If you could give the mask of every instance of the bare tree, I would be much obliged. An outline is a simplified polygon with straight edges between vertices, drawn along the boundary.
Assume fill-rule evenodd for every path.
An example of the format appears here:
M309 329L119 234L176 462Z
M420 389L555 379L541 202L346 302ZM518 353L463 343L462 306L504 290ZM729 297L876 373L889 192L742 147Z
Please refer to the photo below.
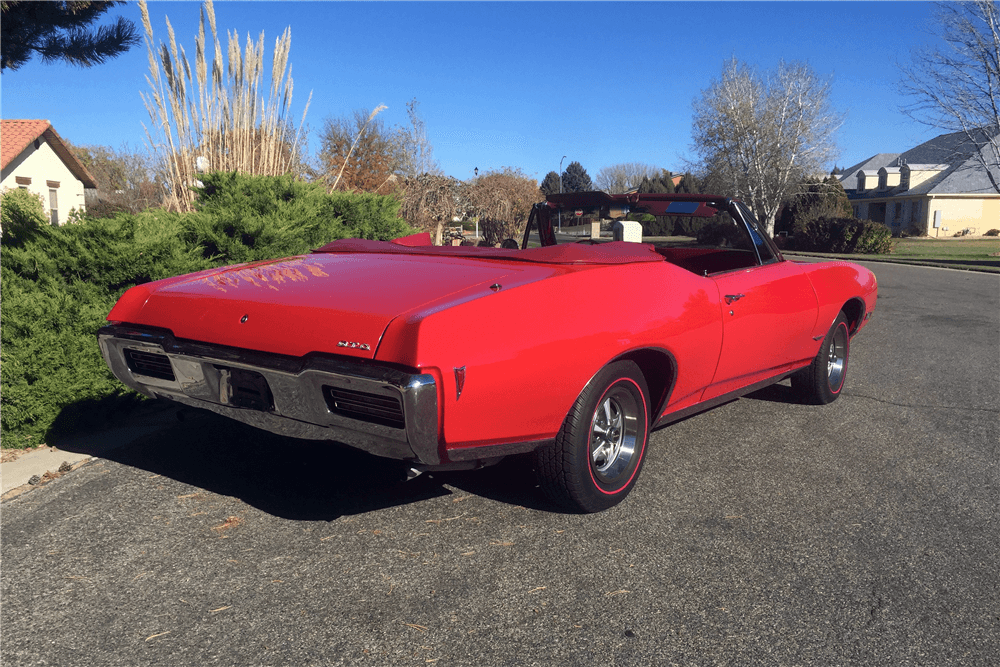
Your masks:
M637 188L644 178L652 178L660 175L661 169L651 165L640 163L631 162L629 163L621 163L602 168L597 174L595 181L595 185L598 189L611 194L624 193L633 188Z
M228 33L228 49L225 59L217 31L213 3L209 0L202 4L193 69L182 45L178 46L172 26L167 18L168 44L155 45L147 2L140 0L139 6L145 31L150 74L146 78L152 91L142 96L153 125L147 131L148 143L161 160L171 187L167 204L177 210L191 210L195 195L190 186L196 184L198 170L237 171L251 175L276 175L299 172L300 132L294 130L289 119L293 87L288 58L291 43L290 28L277 39L273 55L269 91L266 98L261 86L264 67L264 32L254 43L248 36L244 49L236 32ZM211 42L206 40L206 18L211 31Z
M85 198L88 215L95 217L108 217L119 211L133 213L162 205L166 191L153 157L147 153L135 150L126 145L117 150L104 146L78 146L66 143L71 151L93 176L98 188L85 190Z
M916 51L913 55L913 65L903 68L902 90L916 101L903 112L924 124L951 132L963 132L972 148L972 156L983 167L994 189L1000 193L1000 3L990 0L974 0L970 2L939 4L938 20L943 46Z
M783 201L804 176L823 174L836 153L834 136L843 121L843 116L832 111L829 104L830 83L819 78L807 64L781 62L775 71L763 74L734 58L724 64L721 78L713 82L694 103L693 149L701 157L701 168L751 207L764 224L769 234L773 234L775 217Z
M407 105L407 113L410 123L410 128L400 130L403 145L402 160L400 167L401 174L406 177L414 177L423 174L439 175L443 173L438 163L433 157L433 149L427 135L425 122L419 113L419 103L414 97Z

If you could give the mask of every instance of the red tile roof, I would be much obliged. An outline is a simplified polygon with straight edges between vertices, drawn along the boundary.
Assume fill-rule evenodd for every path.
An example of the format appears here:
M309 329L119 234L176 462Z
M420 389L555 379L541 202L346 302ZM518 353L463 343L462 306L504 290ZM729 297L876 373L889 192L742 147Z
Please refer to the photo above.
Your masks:
M4 168L26 148L33 141L38 138L51 126L47 120L0 120L0 162Z
M43 137L75 176L82 181L85 188L96 188L97 184L87 170L72 153L47 120L21 119L6 119L0 121L0 168L5 168L38 138Z

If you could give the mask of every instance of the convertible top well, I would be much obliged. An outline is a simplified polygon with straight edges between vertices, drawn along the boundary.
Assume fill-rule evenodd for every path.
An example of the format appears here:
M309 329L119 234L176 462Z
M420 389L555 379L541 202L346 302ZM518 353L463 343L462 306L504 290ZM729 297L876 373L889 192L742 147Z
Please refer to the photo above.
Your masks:
M664 257L657 252L652 245L627 242L612 242L593 245L567 244L523 249L512 249L466 246L432 246L427 232L388 242L357 239L336 240L312 252L319 253L361 253L422 255L492 259L547 264L594 265L614 265L647 262L664 262ZM428 244L414 245L410 243L422 241L425 236Z

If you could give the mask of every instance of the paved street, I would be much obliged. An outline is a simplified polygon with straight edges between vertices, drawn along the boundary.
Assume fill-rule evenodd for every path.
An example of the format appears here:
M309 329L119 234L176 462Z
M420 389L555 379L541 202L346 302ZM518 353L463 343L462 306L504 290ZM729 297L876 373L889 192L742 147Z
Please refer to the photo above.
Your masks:
M880 302L870 326L854 340L846 389L841 399L825 408L795 404L786 385L774 387L653 433L647 463L632 497L610 512L586 516L561 514L542 502L522 461L512 460L485 471L434 475L403 483L398 466L326 444L281 439L211 416L193 415L2 505L2 665L621 665L994 665L1000 650L1000 450L1000 276L873 263L880 285Z

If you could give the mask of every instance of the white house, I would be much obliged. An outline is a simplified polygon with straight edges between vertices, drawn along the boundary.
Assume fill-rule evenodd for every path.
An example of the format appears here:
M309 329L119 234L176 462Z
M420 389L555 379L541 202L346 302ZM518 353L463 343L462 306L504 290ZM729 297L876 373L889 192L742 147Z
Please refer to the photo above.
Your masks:
M966 233L981 235L991 229L1000 228L1000 194L993 184L1000 181L1000 167L989 152L989 140L997 141L997 137L984 137L979 141L971 142L963 132L942 135L900 154L886 153L878 154L838 175L857 217L883 223L893 230L921 235L939 236Z
M0 188L23 188L41 196L48 217L53 225L60 225L66 222L71 209L85 210L84 188L97 188L95 180L71 152L47 120L0 120L0 153L2 157L2 180Z

